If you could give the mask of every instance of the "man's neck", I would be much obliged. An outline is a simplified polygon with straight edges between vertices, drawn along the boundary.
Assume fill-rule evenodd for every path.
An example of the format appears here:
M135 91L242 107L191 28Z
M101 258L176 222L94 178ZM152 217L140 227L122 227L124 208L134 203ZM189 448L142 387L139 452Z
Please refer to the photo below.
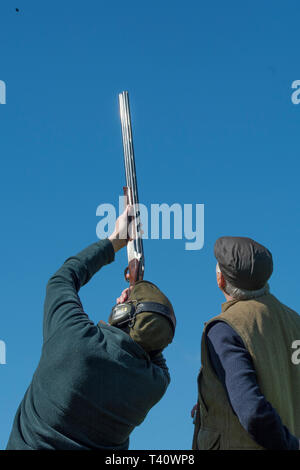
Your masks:
M223 293L227 302L235 300L234 298L230 296L224 291L223 292Z

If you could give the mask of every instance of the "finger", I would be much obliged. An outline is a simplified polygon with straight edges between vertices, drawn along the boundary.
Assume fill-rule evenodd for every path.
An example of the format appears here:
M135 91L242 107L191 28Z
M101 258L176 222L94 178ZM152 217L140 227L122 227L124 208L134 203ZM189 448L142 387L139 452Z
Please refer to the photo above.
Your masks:
M123 301L125 302L128 298L128 291L126 291L123 295Z
M126 288L121 294L120 299L119 297L121 303L125 302L128 297L128 293Z
M193 419L197 408L197 405L196 405L192 408L191 412L191 416Z

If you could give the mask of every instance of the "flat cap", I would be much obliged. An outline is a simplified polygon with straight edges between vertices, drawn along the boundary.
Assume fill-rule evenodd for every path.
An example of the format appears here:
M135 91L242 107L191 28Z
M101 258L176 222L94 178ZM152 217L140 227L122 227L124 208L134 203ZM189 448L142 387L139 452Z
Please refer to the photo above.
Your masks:
M257 290L262 288L267 282L273 271L273 261L271 252L265 247L252 239L244 237L236 237L224 236L217 239L214 248L214 253L224 278L234 286L242 289L251 290Z

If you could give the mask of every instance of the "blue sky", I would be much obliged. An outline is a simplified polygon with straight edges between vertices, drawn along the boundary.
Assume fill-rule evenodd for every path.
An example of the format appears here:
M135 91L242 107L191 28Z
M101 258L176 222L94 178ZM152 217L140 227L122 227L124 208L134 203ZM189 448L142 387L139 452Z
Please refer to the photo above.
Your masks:
M0 77L7 85L7 104L0 106L1 278L0 340L6 343L7 364L0 366L1 401L0 448L5 448L15 413L39 361L42 342L42 313L46 282L65 259L96 240L97 206L102 203L117 204L125 181L117 93L128 89L130 94L140 200L148 206L152 203L205 204L205 241L202 251L186 251L184 240L146 240L144 245L146 258L145 278L158 284L171 300L177 313L178 326L174 342L165 353L173 380L165 396L131 437L131 449L190 449L193 431L190 412L197 396L196 379L200 364L200 340L204 321L219 313L223 297L216 287L213 248L215 240L222 235L249 236L266 245L273 253L275 269L270 284L273 293L295 310L300 310L297 273L299 236L299 146L300 106L291 103L292 82L300 78L299 53L299 2L185 1L73 1L2 0L0 10ZM126 251L117 254L115 263L103 269L80 293L86 311L94 321L106 319L116 298L125 286L123 278Z

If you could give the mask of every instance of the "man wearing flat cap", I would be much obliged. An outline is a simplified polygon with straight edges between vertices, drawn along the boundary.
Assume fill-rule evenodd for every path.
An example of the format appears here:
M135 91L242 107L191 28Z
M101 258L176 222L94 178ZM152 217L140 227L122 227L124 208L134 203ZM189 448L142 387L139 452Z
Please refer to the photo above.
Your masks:
M241 237L220 237L215 244L214 251L217 262L217 284L224 294L226 301L222 306L222 313L205 323L201 344L201 367L198 379L198 402L191 412L195 422L193 449L206 450L250 449L257 450L299 450L300 424L300 366L293 363L291 357L293 341L300 339L300 316L294 311L280 302L269 290L268 282L273 270L273 260L269 250L252 239Z
M150 409L162 398L170 382L169 372L161 352L173 339L176 322L172 305L164 294L153 283L141 281L123 292L117 303L128 301L117 313L115 306L109 318L109 324L100 321L96 326L89 318L82 307L78 292L103 266L114 261L115 253L127 244L127 240L120 237L128 223L128 208L117 221L114 233L107 239L96 242L75 256L68 258L60 269L52 276L47 285L44 313L43 336L43 347L40 361L31 382L17 411L6 450L99 450L103 449L128 450L130 435L134 428L142 423ZM131 315L124 315L126 307Z

